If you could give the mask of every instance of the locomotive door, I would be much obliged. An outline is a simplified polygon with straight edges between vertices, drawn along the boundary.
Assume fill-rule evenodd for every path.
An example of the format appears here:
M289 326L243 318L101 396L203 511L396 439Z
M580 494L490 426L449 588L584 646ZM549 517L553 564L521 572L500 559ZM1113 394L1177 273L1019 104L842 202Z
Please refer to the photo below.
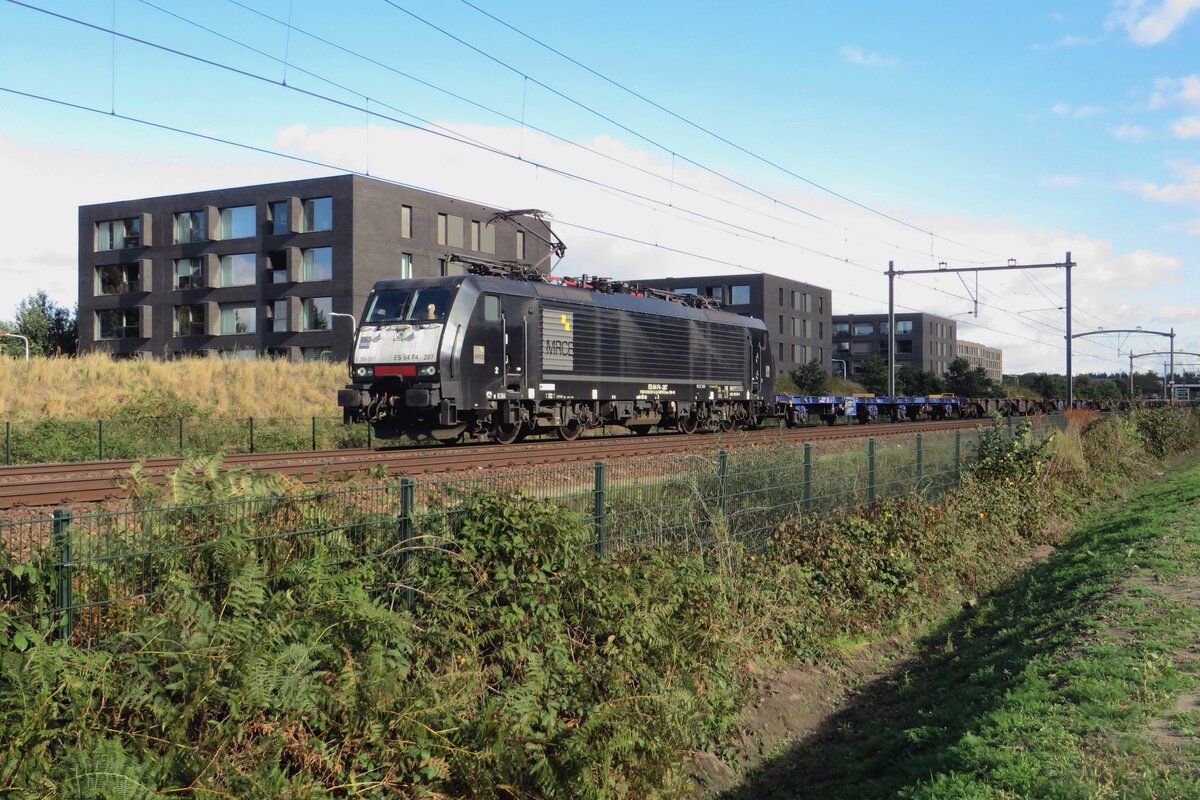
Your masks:
M504 388L509 391L522 392L528 367L528 359L529 323L522 304L517 297L505 297L501 312L501 329L503 333L503 349L502 372L504 376Z
M502 391L503 387L504 353L503 336L503 318L499 296L484 294L478 298L463 344L462 357L462 378L471 384L467 391L473 405L478 406L489 393Z

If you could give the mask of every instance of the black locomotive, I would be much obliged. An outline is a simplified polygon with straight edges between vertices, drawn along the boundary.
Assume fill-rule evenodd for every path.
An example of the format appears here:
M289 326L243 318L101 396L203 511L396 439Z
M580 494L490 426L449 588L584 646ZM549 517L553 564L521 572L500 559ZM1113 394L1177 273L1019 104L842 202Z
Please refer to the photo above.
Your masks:
M753 428L772 412L774 366L763 321L722 311L705 299L596 279L550 281L530 269L475 264L465 276L379 281L369 295L350 361L351 385L339 391L338 401L348 420L371 421L377 437L452 440L470 434L510 444L532 433L555 432L564 440L576 439L585 429L615 424L643 434L658 426L691 433L699 429Z

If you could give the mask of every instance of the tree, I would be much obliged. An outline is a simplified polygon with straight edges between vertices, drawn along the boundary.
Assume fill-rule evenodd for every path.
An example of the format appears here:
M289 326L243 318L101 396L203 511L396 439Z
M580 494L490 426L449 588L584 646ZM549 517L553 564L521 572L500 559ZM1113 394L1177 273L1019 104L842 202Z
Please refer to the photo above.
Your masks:
M926 396L934 394L939 394L945 391L945 384L942 378L932 371L922 371L910 365L904 365L896 372L895 387L896 394L900 396Z
M792 381L796 386L801 395L823 395L828 391L829 377L818 360L813 360L792 370L789 375Z
M28 338L31 355L73 355L77 351L78 339L76 312L59 305L50 299L45 291L40 290L18 302L13 323L3 326L10 332ZM24 344L18 340L4 339L4 350L11 355L24 355Z
M883 359L875 355L864 363L861 382L866 390L877 395L886 394L888 382L888 363Z
M946 384L948 391L962 397L985 397L994 396L997 392L994 382L988 377L985 370L981 367L972 367L964 358L956 358L949 365L946 375Z

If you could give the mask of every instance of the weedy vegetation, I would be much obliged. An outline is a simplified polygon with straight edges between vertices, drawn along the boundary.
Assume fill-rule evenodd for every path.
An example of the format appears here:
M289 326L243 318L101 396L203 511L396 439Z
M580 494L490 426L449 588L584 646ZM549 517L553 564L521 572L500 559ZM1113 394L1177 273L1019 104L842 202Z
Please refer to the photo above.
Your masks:
M1011 579L1017 558L1050 537L1049 520L1147 474L1160 456L1198 445L1196 416L1179 412L1078 423L1049 441L998 425L982 429L978 457L963 486L931 502L915 492L821 516L798 511L782 522L755 521L755 536L739 536L739 516L711 508L689 520L689 537L596 554L592 520L544 500L499 490L449 495L413 520L412 537L396 539L395 521L364 512L356 524L322 527L322 511L288 498L286 486L259 486L247 477L226 480L202 467L178 479L186 498L214 501L209 512L190 511L167 528L184 539L145 543L177 556L156 561L153 594L120 606L121 622L86 649L56 637L57 619L17 613L35 598L50 606L56 588L54 564L0 553L0 558L0 752L0 787L19 795L74 797L389 797L550 798L677 797L691 793L686 758L693 750L719 751L754 683L749 665L828 657L848 640L920 623L964 596L976 596ZM256 513L228 516L220 500L240 495L264 498ZM729 492L751 495L756 478L732 471ZM281 538L280 530L320 532ZM1059 455L1076 446L1081 459Z

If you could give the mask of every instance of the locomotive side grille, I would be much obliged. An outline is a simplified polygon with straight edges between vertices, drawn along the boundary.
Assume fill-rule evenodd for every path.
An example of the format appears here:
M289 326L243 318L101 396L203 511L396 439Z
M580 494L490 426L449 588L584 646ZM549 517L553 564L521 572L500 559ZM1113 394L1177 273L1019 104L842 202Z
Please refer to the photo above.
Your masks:
M607 375L616 378L638 378L656 382L713 383L741 384L745 379L745 329L736 326L680 317L601 309L604 318L592 307L571 306L570 310L573 331L573 373L580 375ZM546 363L546 372L559 372L551 364Z

